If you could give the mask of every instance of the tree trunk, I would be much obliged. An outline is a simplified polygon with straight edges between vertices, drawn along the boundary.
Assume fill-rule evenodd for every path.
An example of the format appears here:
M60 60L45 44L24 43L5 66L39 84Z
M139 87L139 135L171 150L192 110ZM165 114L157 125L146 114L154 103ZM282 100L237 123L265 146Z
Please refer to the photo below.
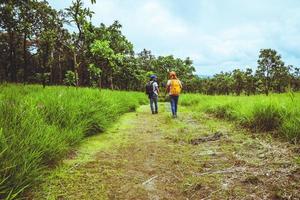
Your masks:
M27 34L25 31L23 39L23 58L24 62L23 69L23 79L24 85L27 81L27 74L28 76L27 68L28 64L27 53Z
M110 86L111 90L114 90L113 79L113 77L111 73L109 80L110 82Z
M49 57L49 47L47 43L46 47L46 51L43 56L43 61L42 76L42 83L44 89L46 86L46 80L45 71L48 67ZM50 78L49 76L48 78Z
M53 53L54 55L53 48L50 53L51 58L51 62L49 66L50 68L50 74L49 79L51 80L49 80L51 85L53 85L54 81L54 76L53 61L53 57L54 57Z
M100 74L98 81L98 85L100 90L102 87L101 81L102 81L101 75Z
M10 30L8 31L9 33L9 50L10 48L9 54L10 70L9 68L10 74L10 79L12 82L16 82L16 70L15 57L15 53L14 36L14 32Z
M62 72L61 59L60 50L58 53L58 60L59 74L59 84L62 84L63 80L62 79Z
M0 74L1 78L0 82L3 82L1 83L9 81L8 80L8 68L9 64L7 63L3 63L3 67L2 72L3 73L2 76Z
M78 87L78 72L77 68L78 66L76 57L77 57L75 50L73 52L74 68L75 80L75 86Z
M267 64L266 70L266 74L267 72L266 76L265 91L266 96L270 95L269 94L269 81L270 83L269 76L269 67Z
M265 84L265 93L267 97L269 93L269 81L267 76Z
M81 60L79 65L78 63L78 85L83 86L86 84L85 79L86 76L85 71L86 73L85 68L86 64L84 59L79 59Z
M46 86L45 74L46 62L46 57L44 54L43 59L42 74L41 72L42 76L41 74L42 77L42 84L44 89Z
M45 55L42 62L41 75L43 88L45 88L46 84L45 83L45 79L44 75L45 71L44 73L45 69Z

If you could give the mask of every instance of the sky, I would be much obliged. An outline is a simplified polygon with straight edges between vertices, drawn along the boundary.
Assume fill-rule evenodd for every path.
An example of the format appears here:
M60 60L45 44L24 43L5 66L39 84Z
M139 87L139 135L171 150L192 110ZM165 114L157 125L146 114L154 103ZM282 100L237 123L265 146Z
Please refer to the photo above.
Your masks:
M154 55L159 56L173 55L180 58L190 57L193 61L197 74L210 76L221 71L227 72L237 68L244 69L248 67L256 69L260 49L267 48L275 49L281 56L286 65L300 66L300 0L294 0L176 0L96 0L96 4L91 5L90 0L83 0L85 6L95 12L92 21L94 25L99 25L103 23L110 26L116 19L123 25L122 32L133 44L135 52L137 53L144 49L150 50ZM63 9L71 5L72 0L48 0L50 5L57 9Z

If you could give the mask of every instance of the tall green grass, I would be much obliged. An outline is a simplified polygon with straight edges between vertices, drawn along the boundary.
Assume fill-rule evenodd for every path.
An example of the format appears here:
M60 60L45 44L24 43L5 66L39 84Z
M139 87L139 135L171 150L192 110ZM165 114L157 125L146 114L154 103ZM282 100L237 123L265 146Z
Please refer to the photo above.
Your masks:
M33 183L38 180L42 173L42 169L48 165L56 162L64 156L72 146L81 141L84 137L99 133L104 130L111 124L121 115L132 110L133 112L138 105L145 103L146 99L145 94L134 92L127 92L103 90L81 88L81 89L62 87L49 87L44 89L38 86L7 85L9 86L0 86L0 194L0 199L12 199Z
M195 110L202 111L213 114L217 117L237 121L242 125L257 131L270 131L280 135L295 143L300 141L300 93L294 94L290 93L284 94L273 94L269 96L260 95L254 96L211 96L196 94L188 94L182 95L180 101L182 105L191 106Z

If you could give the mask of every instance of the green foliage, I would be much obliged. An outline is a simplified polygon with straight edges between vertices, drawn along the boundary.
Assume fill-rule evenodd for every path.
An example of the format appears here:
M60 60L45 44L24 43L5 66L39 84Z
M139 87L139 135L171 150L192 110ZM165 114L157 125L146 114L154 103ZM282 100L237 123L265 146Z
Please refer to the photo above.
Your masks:
M245 75L241 70L237 69L233 71L233 76L232 74L234 81L233 85L235 93L239 96L245 87L245 85L244 81L245 77L244 77Z
M191 94L182 95L180 99L181 105L191 106L196 111L202 111L210 113L217 117L236 121L243 126L258 131L270 131L280 135L295 143L300 141L300 106L300 93L294 93L292 99L289 94L272 94L268 96L263 96L259 95L255 96L242 96L238 97L230 96L211 96Z
M110 48L110 42L106 40L96 40L91 46L91 51L95 56L96 54L107 59L109 59L114 55L114 51Z
M97 87L97 84L98 86L100 80L99 80L101 76L101 69L95 66L97 65L93 64L90 64L88 68L88 71L90 75L90 82L93 87Z
M251 128L257 129L263 131L269 131L278 130L282 123L282 118L283 114L281 114L280 106L272 103L268 104L256 104L253 111L252 116L253 114L252 120L249 125L253 127Z
M39 86L19 86L10 85L6 86L2 86L0 92L0 199L9 197L8 199L12 198L13 194L17 194L37 181L42 173L44 168L49 164L55 163L65 155L71 147L81 141L84 137L99 133L104 130L121 115L126 112L133 111L140 104L145 103L145 96L143 93L129 92L120 92L103 90L101 91L93 89L80 89L60 87L49 87L44 89Z
M49 83L50 75L50 73L37 73L35 79L36 77L36 79L39 83L46 82L44 83Z
M212 108L207 109L207 112L214 113L216 117L221 118L234 119L234 117L233 112L234 108L232 104L220 104L222 105L217 105L214 107L210 107Z
M283 93L287 91L300 91L300 86L299 69L296 67L290 65L285 67L283 60L282 62L281 57L274 49L261 49L258 62L258 67L254 74L252 69L248 68L245 70L236 69L231 72L223 72L216 74L212 77L208 78L200 78L195 77L191 85L196 84L198 89L194 89L195 87L194 85L192 91L195 91L211 95L213 94L224 95L234 94L239 95L244 94L248 95L265 93L267 95L272 92L279 93Z
M65 76L64 83L66 85L71 86L75 86L77 81L77 79L76 81L77 77L73 71L67 71Z
M260 52L258 63L257 76L263 81L265 94L268 95L271 88L273 88L278 92L283 92L287 84L288 71L287 67L285 67L280 55L278 55L276 51L272 49L261 49Z

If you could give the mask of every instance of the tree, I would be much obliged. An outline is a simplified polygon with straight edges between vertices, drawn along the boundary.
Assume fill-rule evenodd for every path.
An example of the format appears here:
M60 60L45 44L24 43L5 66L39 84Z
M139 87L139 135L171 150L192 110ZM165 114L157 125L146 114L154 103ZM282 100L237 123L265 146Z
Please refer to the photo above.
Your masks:
M219 74L214 75L213 79L209 79L212 81L210 90L213 86L215 89L215 93L220 94L224 94L228 95L230 94L233 82L233 80L231 76L231 73L225 72L227 73L222 72Z
M69 71L66 72L65 76L64 81L63 81L65 85L72 86L76 86L76 82L77 82L76 78L77 78L74 73L74 72L69 70Z
M39 20L37 11L39 10L35 9L35 8L38 3L34 1L21 1L20 12L20 32L22 33L23 37L23 82L25 83L27 82L28 74L28 62L29 62L28 58L30 54L28 51L28 46L29 48L28 41L33 35L33 31L36 20Z
M72 44L70 45L70 49L71 49L73 54L74 72L75 76L80 76L75 80L79 80L81 84L82 82L83 84L83 77L82 75L84 70L81 62L84 61L84 57L82 58L78 57L81 55L84 56L85 52L84 51L85 42L84 33L84 27L88 22L87 18L91 19L93 12L88 8L83 8L83 4L82 0L75 0L70 7L66 9L67 12L67 16L70 18L70 22L75 24L77 28L78 32L79 33L73 32L72 37ZM76 86L78 86L78 82L77 81Z
M264 91L266 95L268 95L272 85L278 86L278 83L273 83L280 72L280 70L284 68L284 64L281 60L281 56L277 54L276 50L270 49L261 49L260 52L258 63L257 74L259 78L264 84Z
M276 92L280 93L285 92L287 87L290 86L291 80L291 76L289 72L290 71L289 66L287 67L283 65L279 66L276 66L274 70L274 74L272 78L272 82L273 90Z
M255 94L256 88L255 83L256 81L251 68L247 68L245 74L245 88L244 86L245 91L248 96L251 94Z
M39 41L39 46L38 53L41 58L41 65L42 65L41 69L42 79L42 83L43 87L45 87L47 82L46 79L45 73L49 73L49 77L50 75L50 64L53 60L53 51L55 38L56 36L55 31L51 30L46 30L42 32Z
M106 40L102 41L100 40L96 40L91 46L91 52L92 52L94 56L100 56L100 57L105 59L108 67L110 69L106 69L106 71L109 71L109 75L110 87L112 89L114 89L113 78L114 70L115 72L118 62L122 62L121 61L123 57L122 54L118 53L115 53L111 47L110 46L110 42Z
M72 57L70 50L71 36L67 29L61 28L59 28L56 32L56 38L54 46L54 57L58 59L53 60L53 67L51 75L51 83L55 84L53 83L63 84L63 79L64 75L68 69L68 60L70 60L69 56L70 57Z
M5 81L9 81L7 80L8 74L8 69L7 67L9 64L7 57L8 59L9 46L7 42L7 34L6 34L1 31L0 32L0 83L4 82Z
M237 95L239 96L240 95L244 88L244 76L245 76L243 72L239 69L235 69L234 71L233 69L233 75L232 73L233 81L233 87L236 94Z
M293 90L298 91L300 90L300 68L292 66L289 66L289 68L290 68L292 72L291 77L291 86Z
M1 2L0 5L0 28L6 31L7 37L8 35L9 63L9 67L7 68L8 72L10 75L10 81L15 82L17 81L17 74L16 57L17 39L17 35L19 27L20 17L19 19L20 13L20 8L19 10L20 3L19 1L13 0L9 0L6 2Z
M133 45L126 38L122 33L121 30L122 26L118 21L114 21L114 23L106 28L105 34L103 34L105 40L108 40L110 48L112 49L114 53L110 63L109 62L110 67L105 68L111 70L107 72L109 76L110 89L111 88L113 88L113 84L114 82L118 82L118 80L122 80L126 79L127 74L130 74L130 69L128 69L124 68L125 64L124 62L129 61L131 60L129 59L125 59L126 57L128 58L133 56L134 54L133 49ZM121 83L120 81L118 87L123 87L123 85L127 82ZM132 67L130 66L126 65L128 66L126 67Z
M41 2L36 5L36 9L38 10L38 19L36 27L36 34L35 32L37 43L37 51L40 67L39 71L42 75L42 77L47 77L43 74L49 73L49 77L52 80L53 69L54 53L56 41L58 40L58 36L61 28L62 28L62 22L61 22L57 11L49 6L47 2ZM46 84L46 79L42 79L43 88Z

